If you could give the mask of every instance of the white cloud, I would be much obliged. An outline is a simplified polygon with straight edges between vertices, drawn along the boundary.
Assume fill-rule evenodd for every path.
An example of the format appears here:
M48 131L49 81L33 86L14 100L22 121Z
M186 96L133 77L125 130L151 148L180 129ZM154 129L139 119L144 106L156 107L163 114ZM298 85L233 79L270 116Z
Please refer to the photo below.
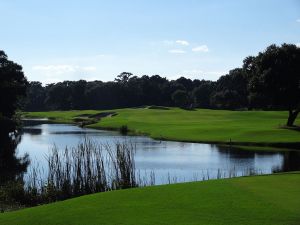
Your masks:
M300 48L300 43L296 43L295 45L299 48Z
M176 54L182 54L187 53L183 50L179 49L173 49L169 50L169 53Z
M198 46L192 49L193 52L208 52L209 50L207 46L208 45L200 45L202 46Z
M163 43L164 45L171 46L176 44L184 46L189 46L190 44L188 41L184 40L175 40L177 41L171 40L164 40Z
M189 42L184 40L176 40L176 43L184 46L188 46L189 44Z
M34 70L41 71L45 71L43 72L49 71L53 72L57 74L65 73L74 72L76 71L74 66L70 65L35 65L37 66L33 66L32 69Z
M59 75L60 74L71 73L85 71L95 71L96 69L96 67L92 66L83 66L85 67L71 65L65 64L60 64L58 65L36 65L32 67L32 70L52 73Z
M97 75L98 71L99 72L96 67L92 66L79 65L69 64L53 64L49 65L35 65L31 67L31 71L29 72L31 75L31 80L38 80L45 84L60 82L66 80L77 80L81 79L90 80L92 76L94 81Z
M300 23L300 19L297 19L296 22Z

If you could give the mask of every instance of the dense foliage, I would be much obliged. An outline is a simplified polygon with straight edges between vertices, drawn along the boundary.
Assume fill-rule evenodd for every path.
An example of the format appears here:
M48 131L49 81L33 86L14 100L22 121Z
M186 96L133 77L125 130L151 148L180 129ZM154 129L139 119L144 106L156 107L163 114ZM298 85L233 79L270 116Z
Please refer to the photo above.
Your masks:
M264 51L255 56L248 57L244 59L242 68L236 68L232 70L226 75L220 77L216 82L197 79L193 80L182 77L176 80L169 80L158 75L150 76L146 75L139 77L127 72L123 72L113 81L108 82L96 81L88 82L83 80L75 81L66 81L53 84L47 84L44 88L40 82L31 82L28 92L28 97L25 110L30 111L55 110L88 109L106 109L128 107L136 107L144 105L178 106L184 108L191 108L196 107L205 108L228 109L280 109L289 110L290 116L287 125L292 126L299 112L300 96L300 49L292 44L284 44L281 46L271 45Z
M21 66L12 61L8 60L7 56L4 51L0 51L0 122L1 128L0 133L1 137L6 136L11 132L14 132L16 128L16 123L15 114L20 102L20 98L25 96L26 92L27 82L26 77L25 77Z
M288 126L292 126L300 110L300 49L294 45L283 44L281 47L274 45L269 46L264 52L260 52L257 57L249 57L244 60L244 69L248 77L248 86L250 93L249 100L250 104L263 106L265 107L285 109L289 111L289 117L287 123Z
M138 77L126 72L122 73L113 81L106 82L98 81L94 81L88 82L83 80L75 81L67 81L56 83L48 84L44 86L39 82L30 82L28 92L28 97L25 106L25 111L61 110L84 109L107 109L127 107L136 107L144 105L178 106L185 108L195 107L208 108L221 108L234 109L248 107L247 98L247 90L243 90L245 83L239 84L241 75L237 72L231 72L227 75L223 76L216 82L204 80L193 80L182 77L176 80L169 80L158 75ZM227 92L233 93L236 98L228 97ZM119 78L125 76L124 80Z
M66 81L53 84L49 84L44 87L38 82L30 82L28 93L28 98L26 103L25 110L30 111L53 110L87 109L106 109L128 107L135 107L143 105L162 105L169 106L176 105L172 98L172 94L177 90L181 90L187 93L191 92L195 88L207 81L200 81L198 80L192 81L183 77L175 81L170 81L158 75L150 76L145 75L141 77L133 76L132 74L123 72L113 81L108 82L96 81L87 82L83 80L77 81ZM188 100L190 97L188 94Z
M19 121L16 112L20 105L20 102L26 93L26 88L28 83L20 65L8 59L7 55L2 51L0 51L0 210L18 207L19 201L23 195L23 175L26 171L29 161L28 155L22 156L24 157L16 156L16 149L21 137L17 131L19 125Z

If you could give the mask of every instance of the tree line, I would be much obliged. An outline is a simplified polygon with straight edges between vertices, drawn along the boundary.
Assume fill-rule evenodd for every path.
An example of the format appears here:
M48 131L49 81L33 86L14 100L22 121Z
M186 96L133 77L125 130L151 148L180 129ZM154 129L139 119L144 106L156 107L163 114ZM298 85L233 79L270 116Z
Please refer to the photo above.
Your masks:
M137 107L145 105L177 106L187 109L198 107L203 108L236 109L245 108L249 107L247 85L243 72L238 69L230 71L228 75L222 76L218 81L200 80L196 79L192 80L184 77L174 80L169 80L158 75L137 77L130 73L126 72L121 73L114 81L105 82L99 81L87 81L83 80L75 81L65 81L56 83L48 84L44 87L40 82L34 81L29 83L25 105L25 111L60 110L91 109L107 109L127 107Z
M299 112L300 96L300 48L292 44L282 44L281 46L271 45L257 55L246 57L243 61L242 67L233 69L227 74L220 77L217 81L190 79L182 77L176 80L168 80L167 78L156 75L150 76L146 75L139 77L128 72L124 72L117 76L115 80L107 82L97 81L87 81L83 80L75 81L67 81L48 84L44 87L40 82L34 81L29 83L26 100L24 104L24 110L29 111L56 110L93 109L107 109L129 107L138 107L144 105L176 106L188 109L195 108L228 109L233 110L240 109L289 110L289 119L287 124L292 126Z

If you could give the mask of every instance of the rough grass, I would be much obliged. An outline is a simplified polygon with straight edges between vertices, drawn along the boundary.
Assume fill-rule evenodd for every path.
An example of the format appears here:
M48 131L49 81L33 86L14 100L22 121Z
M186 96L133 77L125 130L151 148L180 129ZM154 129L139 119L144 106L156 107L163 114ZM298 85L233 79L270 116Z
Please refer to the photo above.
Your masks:
M197 109L199 110L189 111L176 108L171 108L167 110L142 108L128 109L122 109L114 110L117 114L116 116L103 118L96 123L89 125L92 128L118 129L123 125L127 125L130 131L140 134L146 134L154 138L180 141L203 142L222 142L243 143L300 143L300 132L296 130L288 130L281 127L286 123L288 112L284 111L239 111L217 110ZM33 117L46 117L54 119L57 122L72 122L74 117L84 114L95 114L102 111L88 110L81 111L67 111L37 112L25 113L26 116ZM295 122L299 124L299 119Z
M108 192L90 195L52 204L6 213L0 214L0 225L83 225L87 224L92 225L130 225L138 224L143 225L155 224L178 225L202 224L217 225L233 225L237 224L250 225L295 225L300 224L300 173L284 174L227 179L150 187Z

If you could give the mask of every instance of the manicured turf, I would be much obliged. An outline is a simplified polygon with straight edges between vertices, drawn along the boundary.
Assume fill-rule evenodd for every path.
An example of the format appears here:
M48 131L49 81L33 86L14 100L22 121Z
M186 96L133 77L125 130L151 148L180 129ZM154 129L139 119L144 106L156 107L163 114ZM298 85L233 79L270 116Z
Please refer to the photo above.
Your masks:
M161 224L172 225L180 224L185 225L195 224L224 225L242 225L300 225L300 172L265 176L247 177L180 184L149 187L108 192L90 195L52 204L6 213L0 214L0 225L109 225L137 225Z
M146 134L154 138L182 141L203 142L228 142L241 143L245 142L250 143L287 143L296 142L300 143L300 132L281 128L281 126L286 123L288 112L284 111L237 111L215 110L197 109L199 110L189 111L176 108L172 108L169 110L157 109L137 108L135 109L124 109L110 110L119 113L116 116L103 118L98 122L88 126L94 128L112 128L117 129L123 125L127 125L130 130L136 133ZM82 111L67 111L45 112L38 112L26 113L27 116L36 117L47 117L54 118L58 122L72 122L74 117L84 114L94 114L101 111L87 110ZM299 119L295 122L299 125Z

